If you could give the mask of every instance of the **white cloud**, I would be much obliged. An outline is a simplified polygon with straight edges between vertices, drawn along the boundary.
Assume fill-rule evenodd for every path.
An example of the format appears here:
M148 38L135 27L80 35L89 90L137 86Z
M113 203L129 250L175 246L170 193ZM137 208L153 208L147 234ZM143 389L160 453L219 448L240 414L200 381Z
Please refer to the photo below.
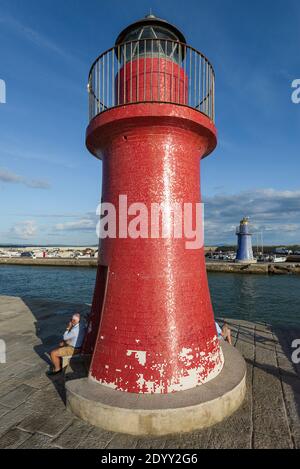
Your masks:
M252 233L265 232L266 242L273 243L300 243L300 190L291 191L291 190L282 191L266 188L232 194L226 194L218 195L204 199L205 207L205 236L206 244L218 244L227 243L234 244L236 241L235 232L235 228L243 216L250 216Z
M37 226L35 221L33 220L28 220L17 223L13 226L11 230L11 233L13 237L22 240L22 239L26 240L32 238L36 235L38 227Z
M0 168L0 182L16 184L22 184L28 187L36 189L46 189L50 188L50 184L47 181L43 180L32 179L32 180L6 170Z
M251 228L253 235L253 244L256 244L257 235L263 232L264 244L300 244L300 190L277 190L269 188L250 190L232 194L221 194L204 198L205 232L205 241L206 245L236 244L235 229L242 217L250 216ZM94 212L78 213L69 213L62 214L37 214L39 218L59 217L62 222L55 224L45 222L43 230L43 242L47 242L47 236L59 239L64 238L64 242L72 240L78 244L87 242L92 236L96 238L96 225L99 219ZM36 215L28 214L29 220L16 224L9 234L15 237L22 238L36 236L37 226L33 220Z
M75 221L63 223L56 224L54 228L58 231L89 231L96 230L96 224L95 220L88 218L84 218L77 221Z

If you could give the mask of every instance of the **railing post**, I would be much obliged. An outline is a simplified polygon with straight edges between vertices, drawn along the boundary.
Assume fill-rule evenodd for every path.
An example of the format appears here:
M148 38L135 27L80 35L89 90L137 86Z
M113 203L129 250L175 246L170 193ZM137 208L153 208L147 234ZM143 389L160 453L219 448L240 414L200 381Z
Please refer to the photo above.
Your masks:
M133 100L132 99L132 82L133 78L132 73L132 63L133 59L132 48L132 41L130 44L130 102L131 104Z
M111 89L112 97L112 106L116 105L115 104L115 90L114 75L115 77L114 71L115 53L115 49L114 47L111 51L112 69L112 79L111 83L112 91Z
M138 40L137 45L137 77L136 83L137 81L136 90L136 97L135 101L138 102L139 100L139 64L139 47L140 43Z
M118 44L118 67L117 76L117 80L118 96L117 105L120 105L120 66L121 60L120 47Z

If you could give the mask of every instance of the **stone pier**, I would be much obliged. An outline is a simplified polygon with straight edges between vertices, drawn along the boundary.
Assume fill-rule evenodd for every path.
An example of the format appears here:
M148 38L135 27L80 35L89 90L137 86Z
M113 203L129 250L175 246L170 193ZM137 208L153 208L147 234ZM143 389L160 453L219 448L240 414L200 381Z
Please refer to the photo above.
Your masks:
M233 331L235 345L245 358L247 365L247 392L245 401L238 411L226 420L210 428L181 435L152 438L143 438L109 432L92 426L76 418L65 407L65 381L73 379L85 373L84 365L79 360L74 359L64 373L55 377L47 377L48 361L47 352L56 345L72 312L78 310L88 315L89 306L45 300L2 296L0 300L0 339L4 340L6 345L6 363L0 363L0 448L104 448L108 449L127 448L163 449L194 448L300 448L300 365L293 364L291 360L292 349L291 344L293 340L300 337L300 328L273 327L263 322L255 323L226 318Z
M300 258L297 262L297 256L295 256L295 261L281 263L261 262L254 264L249 263L241 264L224 261L214 261L206 260L206 272L213 272L247 274L270 275L300 275ZM39 258L34 259L30 258L22 258L0 258L0 265L13 266L24 266L47 267L75 267L96 268L98 264L98 258L92 258Z

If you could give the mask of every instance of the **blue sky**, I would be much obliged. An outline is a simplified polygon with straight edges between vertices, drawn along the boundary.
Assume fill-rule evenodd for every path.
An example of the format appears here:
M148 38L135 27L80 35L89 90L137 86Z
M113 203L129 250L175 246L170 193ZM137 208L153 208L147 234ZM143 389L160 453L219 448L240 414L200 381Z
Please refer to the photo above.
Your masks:
M6 80L7 104L0 104L0 243L35 243L96 244L95 213L101 190L101 163L89 154L84 143L88 115L86 84L90 65L99 54L112 46L121 29L147 14L151 7L155 14L175 24L185 33L188 43L208 56L216 71L216 120L219 136L218 149L202 163L202 192L205 203L206 244L235 243L234 228L243 215L251 216L254 231L264 230L265 243L300 243L300 105L291 103L292 81L300 77L300 4L298 0L212 0L208 2L189 0L183 1L133 0L122 1L78 0L0 0L0 79Z

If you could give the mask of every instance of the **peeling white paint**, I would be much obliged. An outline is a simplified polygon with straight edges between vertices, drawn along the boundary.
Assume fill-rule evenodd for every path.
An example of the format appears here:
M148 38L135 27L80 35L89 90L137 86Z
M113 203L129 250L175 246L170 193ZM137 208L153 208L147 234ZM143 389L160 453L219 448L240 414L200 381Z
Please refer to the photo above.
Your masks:
M179 354L179 358L184 361L191 361L193 359L193 355L190 353L194 351L190 348L182 348L181 352Z
M164 363L159 363L153 364L150 368L151 370L155 370L159 372L161 379L163 376L165 371L166 363L166 362Z
M224 365L224 358L221 347L219 349L219 340L216 336L206 344L206 350L212 349L214 351L210 353L205 352L197 347L189 348L184 346L178 356L183 362L182 369L178 369L176 375L166 381L166 371L171 362L163 358L161 353L156 353L152 358L152 364L149 363L144 373L138 374L136 382L138 392L148 394L159 394L176 392L190 389L208 382L216 377L221 371ZM128 381L124 382L121 377L115 377L115 382L106 382L102 379L98 380L89 374L91 379L105 386L123 391L128 393ZM138 350L127 350L126 356L134 355L140 365L145 366L147 352ZM128 364L123 366L135 371L135 367ZM192 368L189 368L191 360L198 364ZM116 368L117 373L122 371ZM104 368L110 368L106 364ZM157 376L157 371L159 374L159 380ZM207 369L212 366L211 370ZM147 376L148 380L144 378Z
M144 384L145 384L145 382L143 374L140 374L138 375L139 377L137 381L137 385L138 385L141 392L142 392Z
M128 350L127 351L127 356L131 356L133 354L138 361L140 365L145 366L146 362L146 351Z
M139 377L137 381L137 385L139 386L140 391L145 393L146 394L162 393L163 391L163 385L161 382L160 386L157 386L157 382L156 384L155 381L149 381L151 380L146 381L143 374L138 374Z
M222 350L220 348L220 355L219 351L209 354L207 358L206 362L216 363L215 367L205 376L202 376L206 368L205 364L199 366L185 371L185 374L176 379L172 379L167 386L167 392L175 392L180 391L187 390L208 382L216 377L221 371L223 367L224 363L224 358Z

